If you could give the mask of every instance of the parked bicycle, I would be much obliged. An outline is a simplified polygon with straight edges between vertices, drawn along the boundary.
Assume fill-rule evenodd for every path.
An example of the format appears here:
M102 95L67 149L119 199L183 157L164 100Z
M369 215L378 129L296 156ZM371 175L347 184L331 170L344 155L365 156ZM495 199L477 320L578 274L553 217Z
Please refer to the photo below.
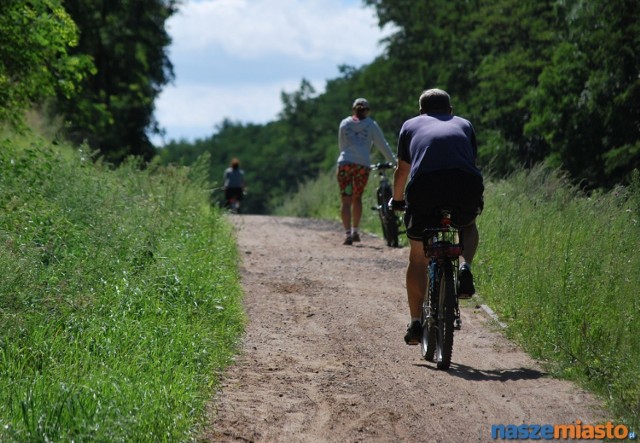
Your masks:
M388 247L399 247L399 234L405 232L400 230L401 224L401 218L396 215L396 213L388 208L388 203L393 194L392 187L387 175L386 171L395 167L392 162L380 163L371 165L370 169L378 172L379 181L379 185L376 191L377 205L370 209L377 211L382 226L383 236Z
M451 208L438 208L437 213L440 217L440 226L426 229L423 234L423 242L425 255L429 260L427 293L423 301L422 317L421 321L423 330L421 349L422 355L425 360L436 363L438 369L447 370L450 366L453 348L454 329L461 329L461 322L457 292L457 273L459 257L462 252L463 247L459 240L458 231L451 224Z

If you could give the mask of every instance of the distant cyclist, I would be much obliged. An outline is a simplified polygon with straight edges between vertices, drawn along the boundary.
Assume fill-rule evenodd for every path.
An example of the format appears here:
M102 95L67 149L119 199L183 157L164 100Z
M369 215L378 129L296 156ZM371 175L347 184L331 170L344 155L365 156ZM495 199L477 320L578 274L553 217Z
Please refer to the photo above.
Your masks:
M476 137L473 127L469 121L453 115L449 93L439 89L429 89L422 93L419 100L420 115L406 121L401 128L398 143L398 164L394 174L394 195L390 205L395 210L404 208L406 203L405 222L410 243L409 264L406 273L406 286L411 319L405 338L406 344L417 344L421 341L422 331L420 320L423 299L427 288L427 259L423 250L422 233L425 228L438 225L440 220L434 216L434 208L444 205L452 205L455 209L452 214L452 225L459 229L464 249L459 259L458 290L460 298L469 298L475 293L471 265L479 243L479 236L475 217L482 212L484 187L482 174L476 165L477 149Z
M230 166L224 171L223 178L223 187L224 191L225 207L230 207L232 202L237 202L237 206L239 209L239 202L243 199L245 188L244 171L240 167L240 162L236 157L231 160Z
M340 154L337 162L338 166L337 178L341 195L341 217L346 236L343 244L348 245L360 241L359 228L362 212L362 195L368 182L370 163L370 152L374 145L381 151L387 160L395 163L394 155L379 126L373 119L369 117L370 107L369 102L363 98L357 98L352 105L353 114L343 119L339 126L339 144Z

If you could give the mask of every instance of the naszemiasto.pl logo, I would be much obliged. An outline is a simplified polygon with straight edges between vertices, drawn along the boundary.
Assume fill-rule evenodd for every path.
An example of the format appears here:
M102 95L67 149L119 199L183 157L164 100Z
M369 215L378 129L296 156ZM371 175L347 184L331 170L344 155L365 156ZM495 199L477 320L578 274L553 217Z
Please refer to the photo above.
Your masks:
M491 425L491 438L495 440L578 440L636 440L637 436L635 432L629 430L628 426L619 424L617 425L610 422L594 425L582 423L579 419L570 424L522 424L518 425L512 424L503 424Z

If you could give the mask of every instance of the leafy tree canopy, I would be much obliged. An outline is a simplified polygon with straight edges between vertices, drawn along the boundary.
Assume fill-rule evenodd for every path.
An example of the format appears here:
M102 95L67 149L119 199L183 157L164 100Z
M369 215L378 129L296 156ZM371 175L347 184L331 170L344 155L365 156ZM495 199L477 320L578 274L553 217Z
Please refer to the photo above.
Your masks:
M165 21L177 11L178 0L65 0L65 8L80 29L79 45L74 49L77 54L89 54L96 65L96 73L85 81L83 91L70 100L59 96L57 111L63 115L68 123L67 137L78 143L86 141L109 161L118 163L128 156L135 155L148 160L155 155L155 149L149 139L148 133L158 133L160 129L153 116L155 99L159 96L163 86L173 80L173 67L168 57L167 49L171 41L165 29Z
M78 29L58 0L33 0L28 2L20 0L3 0L0 4L0 121L8 124L15 129L24 129L24 113L34 105L57 95L68 99L78 92L80 84L92 70L92 64L88 57L81 55L71 55L72 49L78 45Z
M225 124L205 142L193 145L171 146L163 153L165 162L180 158L182 150L192 156L207 151L211 152L213 176L220 174L231 156L243 158L247 171L254 167L259 189L254 189L257 211L268 210L270 201L277 201L296 191L298 183L314 176L315 171L333 168L337 154L337 125L349 111L354 97L366 96L372 104L372 114L392 145L403 121L418 113L418 98L422 90L438 86L452 94L454 112L469 119L475 126L479 142L479 162L485 173L502 176L522 167L531 167L543 161L566 170L575 182L586 188L608 187L628 180L632 171L640 165L640 2L632 0L467 0L463 1L431 0L416 2L405 0L364 0L365 5L376 9L380 25L393 24L398 31L386 39L384 53L371 63L361 67L342 66L340 77L328 81L324 92L318 95L304 80L296 93L282 94L283 110L277 121L264 126Z

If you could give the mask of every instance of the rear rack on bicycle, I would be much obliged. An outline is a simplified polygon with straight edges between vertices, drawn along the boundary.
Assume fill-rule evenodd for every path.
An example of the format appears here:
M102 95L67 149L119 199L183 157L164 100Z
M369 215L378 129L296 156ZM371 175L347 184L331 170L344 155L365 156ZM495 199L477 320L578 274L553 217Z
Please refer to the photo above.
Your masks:
M449 242L439 241L425 246L425 255L429 257L438 258L455 258L459 257L462 253L462 244L453 244Z
M463 248L462 244L457 243L457 231L448 227L436 228L428 228L423 233L423 243L425 256L433 258L457 258L462 254Z
M463 253L463 245L459 243L458 230L451 225L451 208L441 207L436 210L440 216L440 226L433 228L427 228L422 232L425 257L436 258L441 258L456 259Z

